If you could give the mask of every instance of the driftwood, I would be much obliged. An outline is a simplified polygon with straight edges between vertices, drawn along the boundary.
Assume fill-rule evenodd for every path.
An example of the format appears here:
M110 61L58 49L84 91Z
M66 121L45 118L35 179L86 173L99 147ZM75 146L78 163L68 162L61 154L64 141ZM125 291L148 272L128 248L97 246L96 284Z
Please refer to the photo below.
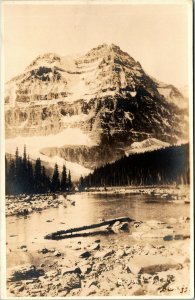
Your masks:
M115 224L117 222L121 223L126 222L132 222L135 220L128 218L130 217L123 217L121 218L113 219L90 225L64 230L57 231L46 235L44 238L45 239L59 240L60 239L73 237L80 236L79 234L75 234L73 233L78 232L93 229L98 228L104 226L111 226ZM83 233L82 236L92 235L96 233L94 232L95 233L90 232L92 233Z

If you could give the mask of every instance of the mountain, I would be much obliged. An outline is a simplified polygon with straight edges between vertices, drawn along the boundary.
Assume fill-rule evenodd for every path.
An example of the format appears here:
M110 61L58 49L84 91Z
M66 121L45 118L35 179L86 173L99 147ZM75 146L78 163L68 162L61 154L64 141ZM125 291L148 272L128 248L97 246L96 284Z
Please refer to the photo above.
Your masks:
M125 148L125 153L127 156L133 153L139 153L146 152L168 147L170 144L156 139L154 138L149 138L139 142L133 142L130 147Z
M8 152L13 147L13 143L26 143L28 149L27 139L30 148L28 152L35 153L31 149L37 147L37 151L43 155L45 160L55 156L60 157L72 163L76 163L89 169L114 161L125 154L126 149L130 149L133 143L142 142L149 139L156 139L163 143L173 144L187 138L187 111L178 104L186 99L175 86L162 84L147 74L139 63L128 54L115 45L102 44L83 55L75 57L62 57L54 53L50 53L38 56L23 72L6 83L5 94L5 127Z
M184 145L171 146L165 148L142 153L138 153L128 156L126 156L115 162L96 169L95 169L93 173L85 177L79 182L82 189L93 187L114 186L141 185L145 186L150 185L155 186L153 185L184 184L189 184L190 177L189 166L189 144L182 144Z
M187 86L185 86L181 89L180 90L173 85L171 84L167 84L159 81L154 78L152 78L156 85L158 92L164 96L168 102L174 104L180 108L183 109L187 109L188 107L188 101L187 90L188 90Z

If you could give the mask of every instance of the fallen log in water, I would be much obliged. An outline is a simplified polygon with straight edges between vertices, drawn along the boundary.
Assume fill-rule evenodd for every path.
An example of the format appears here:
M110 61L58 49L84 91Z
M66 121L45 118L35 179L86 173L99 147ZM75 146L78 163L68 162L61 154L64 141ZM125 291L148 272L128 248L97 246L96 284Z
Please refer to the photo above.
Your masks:
M136 220L131 219L128 217L123 217L121 218L113 219L90 225L78 227L76 228L72 228L70 229L57 231L46 235L44 238L45 239L51 239L56 240L68 237L70 237L70 233L71 234L74 234L72 233L88 230L98 228L104 226L111 226L115 224L117 222L121 223L126 222L132 222ZM68 233L69 235L67 235Z

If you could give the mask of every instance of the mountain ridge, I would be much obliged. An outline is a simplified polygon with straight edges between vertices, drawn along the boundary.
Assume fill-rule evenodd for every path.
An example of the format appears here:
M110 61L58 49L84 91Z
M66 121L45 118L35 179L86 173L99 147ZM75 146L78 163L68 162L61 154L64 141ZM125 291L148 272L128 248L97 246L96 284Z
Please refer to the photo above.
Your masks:
M100 156L102 144L108 148L108 152L113 149L112 159L118 158L118 149L130 148L132 143L141 142L150 138L159 140L165 143L171 144L178 143L183 137L187 139L187 121L185 109L181 108L176 104L186 100L175 86L160 83L146 73L139 62L134 60L129 54L121 50L119 46L103 44L92 49L85 54L72 58L61 57L54 53L41 54L27 67L23 73L15 77L6 84L5 103L5 121L6 135L8 139L20 136L26 137L55 135L68 129L78 129L91 140L93 145L98 145ZM162 88L174 90L167 95ZM66 150L67 154L70 160L70 152ZM63 146L66 148L66 139Z

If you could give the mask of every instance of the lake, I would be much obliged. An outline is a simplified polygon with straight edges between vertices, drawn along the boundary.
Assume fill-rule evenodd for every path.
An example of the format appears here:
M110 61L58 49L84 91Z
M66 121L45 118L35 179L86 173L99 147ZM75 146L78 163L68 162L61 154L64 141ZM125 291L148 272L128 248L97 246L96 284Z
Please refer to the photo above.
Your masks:
M182 216L189 216L189 212L190 206L183 203L174 203L152 196L140 194L121 194L113 195L82 193L72 195L67 196L70 199L75 200L75 206L70 205L65 208L62 204L57 208L51 208L38 213L32 213L28 218L12 216L7 218L7 241L10 248L15 249L20 245L28 245L28 248L36 249L42 247L50 245L55 246L57 242L60 247L71 243L79 238L63 240L59 241L45 240L44 236L49 233L59 230L65 230L71 228L100 222L101 219L110 219L122 217L128 217L140 221L154 220L165 221L170 218L178 218ZM151 199L158 201L154 203L146 203L147 200L153 200ZM100 238L103 239L109 239L108 235ZM119 238L117 234L115 238ZM90 238L85 239L90 241Z

